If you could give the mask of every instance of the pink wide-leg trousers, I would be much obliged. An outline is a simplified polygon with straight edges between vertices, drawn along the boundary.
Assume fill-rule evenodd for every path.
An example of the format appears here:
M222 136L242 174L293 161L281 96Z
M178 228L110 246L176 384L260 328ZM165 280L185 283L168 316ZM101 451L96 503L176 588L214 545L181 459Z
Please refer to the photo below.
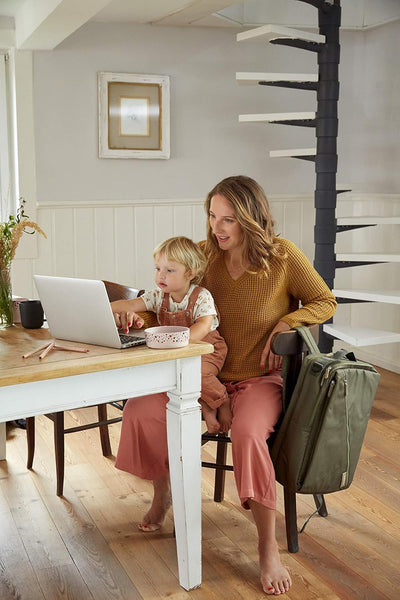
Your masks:
M231 403L233 417L231 430L232 450L235 480L241 504L248 509L248 500L252 499L269 508L275 509L276 503L275 475L266 441L273 431L282 409L282 379L279 372L234 383L226 383L226 387ZM168 456L166 426L166 404L169 398L165 393L129 399L124 408L120 442L115 467L144 479L154 480L168 473Z

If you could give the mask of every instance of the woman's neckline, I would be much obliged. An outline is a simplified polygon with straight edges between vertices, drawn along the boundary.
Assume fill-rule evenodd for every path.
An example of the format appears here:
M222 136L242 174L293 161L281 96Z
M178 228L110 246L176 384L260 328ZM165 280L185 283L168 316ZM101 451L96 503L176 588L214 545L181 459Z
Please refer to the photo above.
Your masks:
M237 265L229 264L229 256L224 253L222 256L223 262L227 273L232 280L236 282L242 278L247 272L249 266L238 264Z

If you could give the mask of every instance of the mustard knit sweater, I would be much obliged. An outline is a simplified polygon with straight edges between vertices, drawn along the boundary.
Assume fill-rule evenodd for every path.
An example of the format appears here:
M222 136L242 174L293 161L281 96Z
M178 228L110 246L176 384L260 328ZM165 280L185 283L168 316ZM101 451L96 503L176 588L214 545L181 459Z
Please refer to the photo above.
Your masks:
M282 261L272 260L270 274L263 277L245 272L237 281L232 279L227 270L222 255L210 263L202 283L212 294L220 313L219 331L227 343L228 353L224 366L219 376L223 380L242 380L264 374L267 370L262 371L260 367L261 353L272 330L278 321L282 320L292 327L303 324L323 323L334 314L336 307L335 297L303 253L289 240L277 238L282 250L287 256Z

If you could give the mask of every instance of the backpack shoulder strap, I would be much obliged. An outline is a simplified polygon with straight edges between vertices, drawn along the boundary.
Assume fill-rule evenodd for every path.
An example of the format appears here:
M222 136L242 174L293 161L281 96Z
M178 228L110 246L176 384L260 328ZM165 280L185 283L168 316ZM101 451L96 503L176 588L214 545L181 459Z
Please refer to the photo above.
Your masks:
M294 328L299 334L307 345L308 349L311 353L320 353L320 351L308 327L307 327L303 325L301 326L294 327Z

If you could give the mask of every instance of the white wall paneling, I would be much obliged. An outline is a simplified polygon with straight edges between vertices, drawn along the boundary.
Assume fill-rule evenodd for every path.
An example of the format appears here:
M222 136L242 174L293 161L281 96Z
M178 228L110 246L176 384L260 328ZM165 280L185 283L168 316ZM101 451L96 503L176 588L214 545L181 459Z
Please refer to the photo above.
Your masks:
M166 238L177 235L185 235L197 241L204 239L206 219L203 199L171 200L157 200L72 203L40 204L37 210L37 220L48 236L47 241L38 235L38 257L31 260L16 258L13 267L13 290L16 295L37 297L32 280L33 273L113 280L130 285L147 288L153 285L154 268L152 255L154 247ZM274 195L269 198L276 224L275 231L298 245L312 262L313 259L313 241L314 211L312 195L292 196ZM383 290L398 289L400 264L382 264L336 270L335 288L371 288L371 280ZM370 321L377 328L400 331L399 308L388 304L365 303L339 306L335 319L339 323L361 327ZM338 234L336 252L366 251L379 248L382 252L398 252L398 225L367 228ZM379 195L360 194L340 197L338 211L341 217L359 213L362 207L365 214L396 215L400 205L400 195ZM384 347L380 346L371 360L371 349L363 350L357 349L357 356L362 355L375 364L394 370L400 363L400 349L398 344L391 344Z
M14 294L35 296L32 280L33 273L113 280L140 287L150 287L153 283L153 249L157 244L171 236L185 235L197 241L204 239L206 220L203 199L185 200L164 200L125 202L50 203L39 205L37 211L38 222L48 236L46 240L38 236L38 256L30 261L15 259L13 271ZM275 196L270 198L271 208L276 219L276 231L285 237L290 237L312 260L313 196Z

